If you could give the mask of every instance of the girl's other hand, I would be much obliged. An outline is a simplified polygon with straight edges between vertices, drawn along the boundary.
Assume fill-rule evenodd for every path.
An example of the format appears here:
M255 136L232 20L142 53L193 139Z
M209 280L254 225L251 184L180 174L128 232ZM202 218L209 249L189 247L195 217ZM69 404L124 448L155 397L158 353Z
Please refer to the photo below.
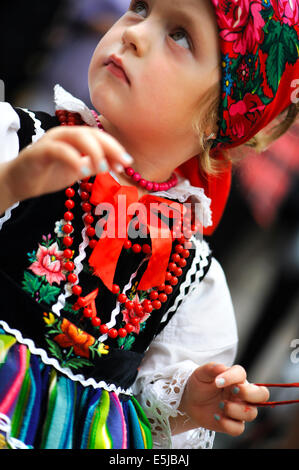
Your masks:
M115 139L106 133L94 128L79 126L71 127L56 127L48 131L35 143L30 145L21 151L18 157L2 167L5 176L4 180L9 197L9 202L14 203L25 199L60 190L73 184L77 181L85 178L111 169L117 172L123 171L124 167L132 164L132 159Z
M263 402L269 400L269 392L267 388L250 384L246 381L246 371L240 366L236 365L229 368L221 364L210 363L198 368L189 378L181 403L180 410L186 414L190 419L189 426L193 427L203 427L207 429L225 433L234 436L238 436L244 432L246 422L252 422L257 416L257 408L254 403Z

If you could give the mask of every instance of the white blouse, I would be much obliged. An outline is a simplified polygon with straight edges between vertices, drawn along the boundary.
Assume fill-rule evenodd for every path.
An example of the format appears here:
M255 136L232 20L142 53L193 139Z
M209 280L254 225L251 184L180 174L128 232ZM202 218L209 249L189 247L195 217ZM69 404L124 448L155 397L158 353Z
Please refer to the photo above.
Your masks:
M20 127L20 122L18 114L14 110L9 103L0 102L0 138L1 146L0 159L0 163L3 163L13 159L18 155L19 147L19 141L17 133Z
M170 321L164 329L152 342L146 353L133 388L136 395L152 425L154 448L195 449L212 447L215 433L201 428L193 431L171 436L169 417L175 417L186 382L196 368L208 362L219 362L231 367L235 359L238 339L234 311L230 294L224 273L219 263L213 258L208 273L202 282L196 281ZM19 142L17 134L20 124L18 115L8 103L0 103L0 138L1 146L0 163L5 162L17 157L19 152ZM173 196L183 201L192 194L201 204L201 212L203 218L208 225L210 219L209 208L209 201L204 194L202 189L192 187L188 181L182 179L179 185L171 190ZM74 98L60 87L56 87L56 104L60 109L67 100L66 108L75 112L80 112L91 125L93 116L82 102ZM33 141L44 135L39 123L33 116L36 132ZM202 248L206 254L209 250L206 243L202 241ZM6 211L6 219L13 208Z

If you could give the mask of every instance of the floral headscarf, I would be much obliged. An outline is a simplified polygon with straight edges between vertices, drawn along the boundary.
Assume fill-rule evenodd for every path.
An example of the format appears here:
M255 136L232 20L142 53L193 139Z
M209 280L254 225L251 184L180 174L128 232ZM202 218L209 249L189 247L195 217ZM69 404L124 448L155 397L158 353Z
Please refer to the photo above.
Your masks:
M295 98L294 88L299 86L299 0L211 0L215 8L216 16L220 34L220 42L222 61L222 97L220 109L220 128L214 146L220 149L227 148L244 143L250 139L283 111Z
M299 0L211 0L214 7L219 31L222 73L221 92L221 101L219 111L219 132L211 148L221 156L221 150L232 148L245 143L265 127L292 103L299 101ZM212 199L213 225L206 230L207 234L212 234L222 215L229 193L231 174L230 166L220 177L202 177L198 164L194 158L180 168L181 172L190 179L192 185L204 187L207 194ZM196 164L198 171L194 171Z

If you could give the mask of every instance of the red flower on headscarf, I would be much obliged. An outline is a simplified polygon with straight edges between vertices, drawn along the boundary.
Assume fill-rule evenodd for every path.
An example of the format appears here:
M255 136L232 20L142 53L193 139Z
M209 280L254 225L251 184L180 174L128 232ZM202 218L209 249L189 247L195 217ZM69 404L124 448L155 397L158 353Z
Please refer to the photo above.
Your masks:
M250 0L240 0L237 2L227 2L227 0L219 0L219 9L217 12L218 19L218 24L221 30L220 35L223 40L234 43L232 45L234 53L245 55L246 52L249 53L253 52L256 44L262 42L264 33L263 33L262 29L266 23L260 13L262 6L261 2L257 2Z
M231 105L228 112L229 114L228 118L230 125L231 130L233 135L241 138L245 135L248 135L250 130L258 117L259 119L265 107L258 95L252 95L251 93L247 93L243 99Z
M299 5L297 0L273 0L272 2L274 11L277 17L279 18L283 17L282 18L283 23L287 24L290 26L295 25L299 23Z

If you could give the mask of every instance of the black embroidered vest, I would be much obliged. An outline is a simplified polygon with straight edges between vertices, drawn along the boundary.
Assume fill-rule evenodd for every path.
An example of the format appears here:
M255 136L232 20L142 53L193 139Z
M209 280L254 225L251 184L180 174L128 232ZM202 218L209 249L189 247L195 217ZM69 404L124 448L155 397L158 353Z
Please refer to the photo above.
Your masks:
M83 317L82 312L74 309L75 296L65 290L66 282L60 255L62 248L61 220L65 211L65 191L55 193L24 201L2 218L0 236L0 287L1 299L0 326L6 333L14 335L18 341L27 345L32 353L39 354L44 362L52 365L72 379L87 385L110 387L126 394L134 382L142 359L151 342L168 323L194 284L201 281L209 269L211 258L210 254L201 258L199 248L190 250L190 255L177 284L160 310L156 310L142 318L138 327L124 338L118 337L114 339L101 335L98 328L92 326L90 319ZM115 329L122 328L125 320L121 306L117 301L117 296L109 291L99 277L93 275L88 264L91 249L85 245L82 237L83 223L79 195L73 212L75 216L73 223L74 231L74 259L80 267L80 284L86 293L100 289L95 302L102 321L106 323L115 322ZM114 281L129 298L142 300L148 293L136 289L148 263L142 263L145 255L123 249L117 265ZM21 121L19 133L20 149L31 143L35 130L33 120L26 111L16 109ZM41 122L41 128L46 130L59 124L56 119L44 113L34 113L35 118ZM195 238L194 247L200 245ZM145 243L141 240L136 242Z

